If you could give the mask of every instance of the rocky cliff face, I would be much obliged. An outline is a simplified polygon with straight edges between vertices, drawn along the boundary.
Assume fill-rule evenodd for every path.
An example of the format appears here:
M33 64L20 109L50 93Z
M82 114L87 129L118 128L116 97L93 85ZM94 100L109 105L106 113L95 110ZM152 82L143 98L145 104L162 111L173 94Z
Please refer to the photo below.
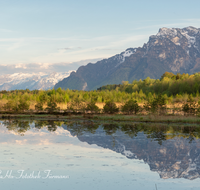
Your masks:
M136 79L144 79L148 76L152 78L160 78L163 73L167 71L175 73L179 72L181 73L185 72L190 74L196 72L200 72L200 29L192 27L187 27L182 29L176 28L161 28L157 34L150 37L148 42L144 44L142 48L130 48L120 54L114 56L108 59L105 59L94 64L89 63L88 65L79 67L78 71L71 73L70 76L64 79L55 85L55 89L59 87L66 89L90 90L95 89L103 85L110 84L118 84L123 81L127 81L131 82Z

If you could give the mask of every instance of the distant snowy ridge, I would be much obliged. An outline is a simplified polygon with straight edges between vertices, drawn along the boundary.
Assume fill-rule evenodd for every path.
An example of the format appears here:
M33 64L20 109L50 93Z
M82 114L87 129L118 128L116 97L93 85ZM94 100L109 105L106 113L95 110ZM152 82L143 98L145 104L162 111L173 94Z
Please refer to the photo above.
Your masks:
M9 90L24 89L35 90L35 89L39 90L43 90L52 89L56 83L69 76L72 71L67 71L69 72L54 72L49 74L49 73L40 72L38 73L18 73L2 75L0 77L0 90Z

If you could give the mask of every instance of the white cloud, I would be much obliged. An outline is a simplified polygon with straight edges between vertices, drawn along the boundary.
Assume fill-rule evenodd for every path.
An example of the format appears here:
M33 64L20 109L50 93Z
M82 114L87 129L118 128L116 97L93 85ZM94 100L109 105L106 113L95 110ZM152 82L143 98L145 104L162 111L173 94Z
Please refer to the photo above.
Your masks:
M78 69L79 66L88 64L89 63L95 63L100 60L102 59L98 58L96 59L89 59L83 60L76 62L67 63L63 62L57 63L28 63L30 64L19 63L11 65L3 64L0 65L0 75L10 74L17 73L21 73L19 72L26 73L35 73L42 72L46 73L59 72L67 72L71 70L75 70Z
M25 65L21 63L17 64L13 67L18 68L27 69L26 65Z

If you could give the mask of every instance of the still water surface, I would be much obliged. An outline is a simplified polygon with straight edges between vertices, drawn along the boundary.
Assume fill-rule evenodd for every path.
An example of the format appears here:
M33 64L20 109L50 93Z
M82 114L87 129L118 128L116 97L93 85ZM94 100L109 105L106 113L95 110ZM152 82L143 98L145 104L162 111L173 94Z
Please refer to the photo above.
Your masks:
M0 179L1 189L8 190L21 190L34 189L51 190L74 189L78 190L82 189L89 190L99 189L110 190L122 190L138 189L142 190L151 189L165 190L174 189L200 189L200 127L196 126L178 126L159 124L137 124L133 123L105 124L97 123L89 121L80 122L72 121L57 121L3 120L0 123L0 141L1 145L0 154Z

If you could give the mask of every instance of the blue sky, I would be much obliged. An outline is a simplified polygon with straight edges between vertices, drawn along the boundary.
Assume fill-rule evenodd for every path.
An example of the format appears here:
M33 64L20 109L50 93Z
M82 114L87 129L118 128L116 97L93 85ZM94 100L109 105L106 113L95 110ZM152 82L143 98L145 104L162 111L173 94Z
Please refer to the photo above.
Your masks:
M99 59L106 58L119 53L130 47L136 47L141 46L148 41L149 36L157 33L160 27L168 27L181 28L189 26L200 28L200 15L199 10L200 4L199 0L188 1L182 0L170 0L166 1L150 0L139 0L141 1L127 0L122 1L116 0L92 0L55 0L36 0L32 1L28 0L8 0L0 2L0 65L17 65L25 68L25 65L36 64L66 64L84 61L83 64L87 62L95 62Z

